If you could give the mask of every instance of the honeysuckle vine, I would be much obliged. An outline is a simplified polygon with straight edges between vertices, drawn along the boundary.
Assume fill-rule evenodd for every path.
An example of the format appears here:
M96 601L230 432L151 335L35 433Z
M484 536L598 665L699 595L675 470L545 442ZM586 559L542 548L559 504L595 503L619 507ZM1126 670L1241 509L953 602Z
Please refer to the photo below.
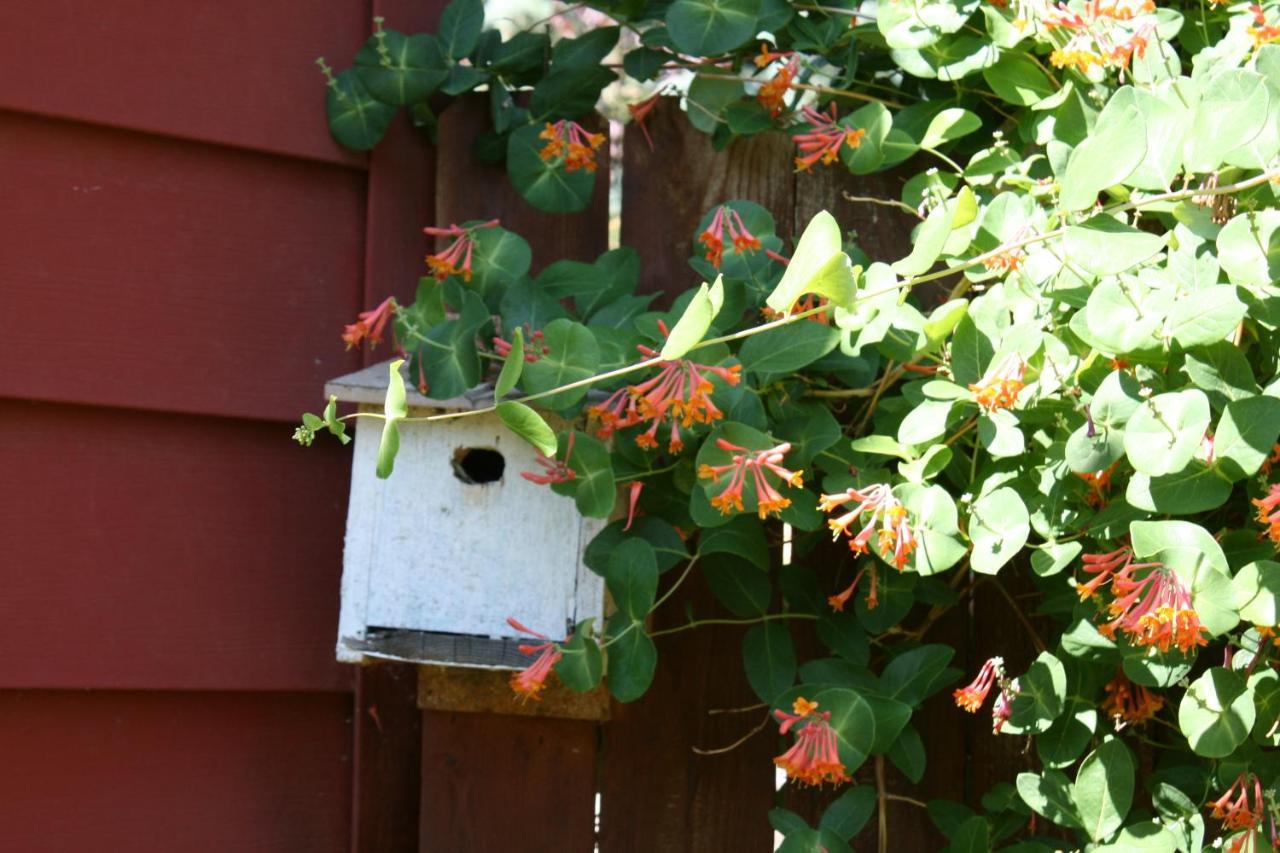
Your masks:
M427 133L454 96L487 97L491 124L476 142L530 204L550 214L585 209L604 161L606 114L636 121L660 168L670 168L652 111L674 105L719 148L758 133L788 136L770 169L903 176L893 192L836 191L794 242L765 209L747 199L716 199L690 233L689 288L664 307L635 292L642 260L626 247L533 270L529 245L475 201L476 220L422 225L437 242L411 305L389 299L361 314L340 335L349 346L383 346L393 355L383 412L305 414L295 438L307 445L323 430L345 441L348 419L381 419L380 476L392 476L402 426L493 414L538 450L525 478L608 523L583 556L612 594L606 624L580 623L564 639L532 634L511 614L529 663L510 683L529 702L554 680L575 691L606 684L618 702L639 699L652 680L664 636L709 625L746 627L739 661L761 706L746 710L738 743L773 731L788 784L828 787L832 802L816 826L781 808L769 814L786 851L842 851L861 832L890 848L890 801L922 808L953 850L1234 850L1275 848L1280 776L1280 296L1280 11L1274 3L939 0L823 4L720 0L572 5L505 38L485 26L479 0L453 0L435 33L401 34L381 22L347 71L321 64L334 137L356 149L374 146L400 107ZM978 761L1012 737L1024 769L963 803L911 795L929 772L928 736L914 725L925 701L948 706L955 726L982 715L971 742ZM963 664L933 630L953 607L975 601L1007 631ZM848 229L867 204L903 215L905 257L870 258ZM695 577L714 593L717 608L652 620ZM467 399L453 410L411 416L407 387L441 401ZM596 112L599 95L623 77L636 99Z

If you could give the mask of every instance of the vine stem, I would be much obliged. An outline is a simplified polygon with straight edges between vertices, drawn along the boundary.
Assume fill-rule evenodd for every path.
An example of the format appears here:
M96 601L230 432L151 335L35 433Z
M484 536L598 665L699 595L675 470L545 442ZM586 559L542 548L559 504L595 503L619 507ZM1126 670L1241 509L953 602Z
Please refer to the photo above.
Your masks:
M803 613L778 613L776 614L766 614L760 617L736 619L726 618L717 618L691 621L684 625L673 628L650 632L649 637L657 637L681 632L705 625L741 625L754 624L781 619L801 619L816 620L819 616Z
M855 303L951 276L982 264L1004 253L1064 236L1068 225L1047 232L1008 242L975 257L934 272L908 278L889 286L858 294ZM1145 197L1102 209L1102 213L1120 213L1141 208L1146 205L1182 200L1196 196L1222 195L1240 192L1280 178L1280 169L1274 169L1232 184L1208 188L1188 188ZM690 348L689 352L742 339L785 326L830 310L831 306L821 305L742 330L702 341ZM527 403L565 391L590 386L599 382L628 375L669 361L657 356L633 364L544 391L516 398L514 402ZM405 423L432 422L492 413L498 408L495 404L479 408L420 417L398 419ZM376 412L357 412L340 417L341 422L359 417L385 419L385 414Z
M878 830L877 847L878 853L888 853L887 805L889 798L886 788L885 759L884 755L877 755L875 759L875 776L878 805Z
M706 756L722 754L729 752L737 748L765 729L768 725L770 721L770 717L766 714L759 724L749 731L744 735L726 746L717 748L705 749L694 746L690 749L696 754Z
M657 608L671 597L679 588L689 575L693 567L698 561L699 555L695 554L687 563L684 569L676 580L668 590L660 597L655 602L650 608L649 613L653 613Z

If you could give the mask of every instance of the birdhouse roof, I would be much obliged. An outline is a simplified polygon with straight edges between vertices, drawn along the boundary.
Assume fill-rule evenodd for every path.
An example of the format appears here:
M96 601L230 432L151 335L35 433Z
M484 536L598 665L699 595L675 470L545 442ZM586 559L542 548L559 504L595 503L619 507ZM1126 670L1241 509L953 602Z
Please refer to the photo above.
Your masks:
M325 385L324 392L326 396L335 395L340 402L379 405L384 403L389 379L389 359L331 380ZM478 386L460 396L444 399L426 397L417 391L407 375L407 361L400 371L405 380L406 392L406 402L409 407L460 410L472 410L490 405L492 397L492 388L487 385Z

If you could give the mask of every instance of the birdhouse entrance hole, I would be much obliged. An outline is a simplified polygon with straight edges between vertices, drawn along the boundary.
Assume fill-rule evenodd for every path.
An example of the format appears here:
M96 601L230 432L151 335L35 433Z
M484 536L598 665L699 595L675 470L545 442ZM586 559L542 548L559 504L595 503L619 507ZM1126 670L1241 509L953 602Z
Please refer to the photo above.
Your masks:
M463 447L455 450L452 465L455 477L464 483L481 485L496 482L502 478L505 468L505 459L500 452L491 448Z

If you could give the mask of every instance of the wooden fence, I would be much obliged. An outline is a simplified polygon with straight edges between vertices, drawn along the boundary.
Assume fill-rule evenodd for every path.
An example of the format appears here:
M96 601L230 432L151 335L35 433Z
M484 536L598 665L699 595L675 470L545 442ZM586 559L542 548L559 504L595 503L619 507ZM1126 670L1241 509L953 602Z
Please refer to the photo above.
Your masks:
M703 754L733 743L759 726L765 711L716 713L756 704L740 666L743 628L718 626L658 638L659 665L653 688L636 704L614 704L608 723L427 711L419 719L403 717L402 743L384 740L379 748L406 752L420 740L422 764L401 766L403 790L418 790L418 851L525 849L614 853L661 851L770 851L774 841L766 813L775 806L789 807L816 821L831 792L776 791L772 758L784 747L771 724L732 750ZM687 265L697 221L713 204L736 197L757 201L773 212L783 239L793 238L817 210L831 209L873 258L893 259L906 253L913 219L890 208L848 202L841 193L897 198L901 179L894 173L857 178L832 168L808 174L790 172L791 146L779 133L736 142L723 152L713 152L709 138L691 127L670 99L648 119L653 152L634 126L626 132L622 176L622 242L641 254L641 292L678 293L696 282ZM569 217L540 214L510 189L501 168L478 164L470 154L470 141L487 121L485 101L454 102L441 116L440 143L435 152L436 223L495 218L530 241L534 255L533 272L561 257L590 261L607 247L607 183L600 179L589 210ZM913 785L888 768L886 792L924 801L941 796L976 803L991 785L1029 767L1020 740L991 738L986 720L961 713L945 694L934 698L913 721L923 736L930 762L922 783ZM989 654L1004 654L1015 671L1035 655L1024 635L1013 633L1009 603L983 589L938 621L929 638L957 646L956 664L972 672ZM946 843L917 806L892 798L886 805L886 831L895 849L936 850ZM656 629L681 623L689 606L701 616L725 615L701 580L693 580L656 614ZM847 549L835 547L814 552L803 560L834 590L837 573L850 571ZM365 682L398 682L405 697L411 692L412 668L381 667L365 673ZM808 624L791 626L799 650L822 655ZM875 850L877 821L873 819L855 847ZM858 774L860 784L875 784L870 762Z

